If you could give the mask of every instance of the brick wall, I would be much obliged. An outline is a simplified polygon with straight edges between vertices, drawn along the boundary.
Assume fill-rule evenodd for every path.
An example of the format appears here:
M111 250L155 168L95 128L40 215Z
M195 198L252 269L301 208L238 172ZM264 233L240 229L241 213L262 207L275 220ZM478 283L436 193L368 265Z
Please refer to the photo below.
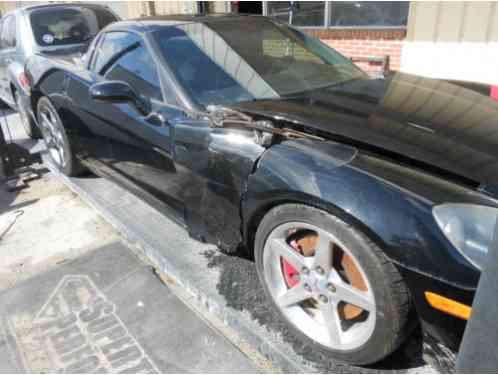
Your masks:
M348 57L371 57L369 56L382 57L389 54L390 60L390 70L399 70L401 53L403 42L406 36L406 30L402 29L369 30L339 29L308 29L309 34L319 38L342 54ZM357 64L364 70L371 73L378 72L381 68L380 63L376 63L358 62Z

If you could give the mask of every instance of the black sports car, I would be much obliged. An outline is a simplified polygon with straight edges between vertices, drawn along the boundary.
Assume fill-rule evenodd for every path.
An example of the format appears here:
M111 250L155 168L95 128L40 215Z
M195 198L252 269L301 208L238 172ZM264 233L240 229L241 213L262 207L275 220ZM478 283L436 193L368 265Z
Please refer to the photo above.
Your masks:
M419 322L425 335L454 350L459 344L491 238L498 211L498 103L468 89L445 82L399 73L384 79L371 79L344 56L304 33L264 17L234 15L211 17L158 17L111 24L96 37L80 66L41 57L33 58L26 66L32 89L32 104L53 162L67 175L79 175L85 168L125 186L186 227L192 237L215 244L228 252L243 246L253 253L260 280L275 311L288 325L301 345L329 357L356 364L376 363L397 348Z

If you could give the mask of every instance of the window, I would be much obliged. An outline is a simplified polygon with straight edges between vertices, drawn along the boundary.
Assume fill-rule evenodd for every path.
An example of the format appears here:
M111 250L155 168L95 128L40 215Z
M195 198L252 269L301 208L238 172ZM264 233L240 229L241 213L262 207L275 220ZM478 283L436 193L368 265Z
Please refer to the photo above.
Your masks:
M284 22L286 22L296 26L316 26L321 27L325 25L325 1L302 1L300 2L275 2L268 2L268 15L276 18Z
M332 3L331 18L330 27L385 27L406 26L407 22L409 6L409 2L384 2L378 1L342 2L338 1Z
M214 37L213 33L204 28L195 30L188 26L184 29L180 26L176 28L168 28L155 34L156 41L159 43L162 55L164 56L179 82L199 104L203 105L228 103L234 99L238 101L249 100L253 97L240 85L234 77L229 74L214 60L210 57L204 46L198 43L198 39L202 34Z
M3 22L1 41L2 48L12 48L16 46L16 20L15 16L8 16Z
M115 56L118 52L130 47L131 45L140 43L141 38L134 34L123 32L109 32L102 35L101 40L94 54L94 60L92 64L92 70L99 74L104 67L104 65L109 63L110 59Z
M135 89L138 93L150 98L161 100L162 96L159 79L154 60L143 44L138 41L134 43L130 43L134 37L126 37L121 49L117 49L107 62L101 67L101 72L107 80L117 80L126 82Z
M281 2L271 1L267 3L267 15L275 18L281 21L286 22L299 27L321 27L326 26L338 28L353 27L363 28L390 27L406 27L409 8L409 2L397 1L337 1Z
M95 36L100 30L110 23L117 21L112 13L104 9L88 7L61 7L31 11L30 18L33 33L37 44L44 47L53 46L57 46L83 43Z
M180 83L196 102L205 106L212 104L228 104L259 99L271 99L299 94L306 91L330 89L334 86L366 77L366 75L349 60L325 45L318 40L297 30L273 23L265 18L256 18L247 23L240 23L238 19L219 22L208 22L204 24L189 24L166 28L152 34L159 45L161 53Z

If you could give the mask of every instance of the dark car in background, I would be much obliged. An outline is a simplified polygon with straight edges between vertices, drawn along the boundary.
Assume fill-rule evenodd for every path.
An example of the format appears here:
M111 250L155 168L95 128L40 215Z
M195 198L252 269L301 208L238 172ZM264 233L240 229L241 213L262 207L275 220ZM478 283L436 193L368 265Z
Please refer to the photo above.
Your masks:
M12 108L18 110L24 127L28 136L39 137L39 131L27 104L29 93L29 83L24 73L24 66L26 59L37 53L43 53L58 58L64 58L68 59L77 58L86 48L91 40L102 28L119 19L109 8L96 4L73 3L69 4L54 4L36 5L20 8L5 14L0 21L0 100Z
M245 248L254 256L257 272L273 312L286 323L293 339L303 348L320 354L324 361L337 359L358 365L376 362L393 352L419 324L425 337L448 351L458 350L498 214L498 103L474 91L441 81L396 72L384 79L372 79L339 53L300 31L264 17L227 15L214 17L158 17L116 23L107 27L95 38L80 66L36 56L28 61L27 70L32 87L32 104L53 164L64 173L74 177L88 169L123 186L187 228L192 237L215 244L226 251Z

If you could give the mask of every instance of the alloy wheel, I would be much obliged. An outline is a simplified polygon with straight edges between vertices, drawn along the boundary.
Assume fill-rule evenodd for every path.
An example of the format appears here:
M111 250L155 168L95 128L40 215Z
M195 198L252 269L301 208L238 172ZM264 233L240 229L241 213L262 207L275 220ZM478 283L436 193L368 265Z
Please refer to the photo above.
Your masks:
M263 262L265 280L274 301L281 312L293 325L311 339L330 349L341 351L356 349L368 341L374 331L376 319L376 303L370 283L363 269L352 252L330 233L313 225L301 222L290 222L276 227L269 235L265 243Z
M57 165L59 167L64 167L66 163L66 152L64 146L64 140L62 131L52 110L44 106L40 112L40 125L42 134L48 151L52 159Z

